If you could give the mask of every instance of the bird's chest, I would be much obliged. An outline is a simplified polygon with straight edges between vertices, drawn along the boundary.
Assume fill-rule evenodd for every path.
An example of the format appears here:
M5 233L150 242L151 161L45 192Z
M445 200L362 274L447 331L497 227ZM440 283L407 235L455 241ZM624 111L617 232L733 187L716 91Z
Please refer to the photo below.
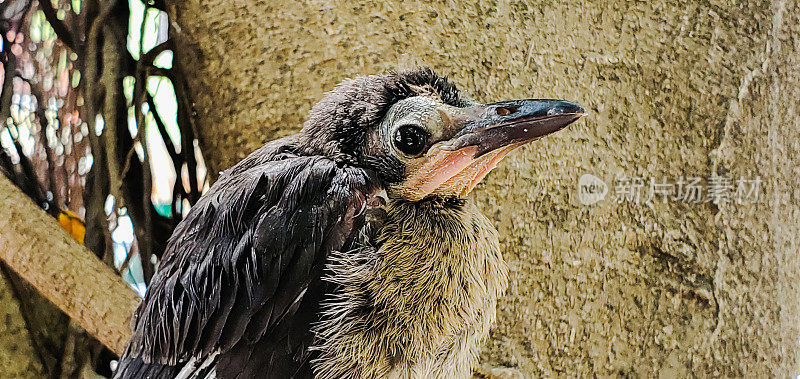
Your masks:
M422 209L399 205L390 205L374 246L340 255L331 266L331 279L338 287L325 306L323 321L317 330L319 355L316 372L321 376L393 377L468 376L477 360L478 350L495 319L496 300L506 288L507 268L501 256L496 232L487 219L468 203L455 209Z

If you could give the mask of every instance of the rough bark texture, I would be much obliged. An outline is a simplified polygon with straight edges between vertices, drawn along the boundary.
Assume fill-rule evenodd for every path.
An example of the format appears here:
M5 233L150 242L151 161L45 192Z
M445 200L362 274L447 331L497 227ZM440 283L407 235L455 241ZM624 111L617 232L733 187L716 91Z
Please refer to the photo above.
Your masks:
M531 97L560 97L580 102L592 112L587 120L511 155L472 196L498 226L512 270L511 286L499 310L500 320L483 356L486 372L513 375L589 374L610 375L792 376L797 374L800 257L798 250L800 207L798 182L798 129L800 10L796 1L685 2L663 1L617 3L601 1L537 2L507 1L436 2L324 1L182 0L169 5L181 57L179 62L189 78L201 139L211 173L226 168L268 140L297 131L311 105L342 78L423 64L449 75L476 98L485 101ZM764 182L757 204L618 203L608 199L588 208L576 200L577 178L587 172L608 180L618 175L675 179L681 176L761 177Z
M0 314L4 315L0 325L0 377L7 378L17 377L32 378L42 377L44 370L35 348L31 334L22 312L20 299L15 292L12 284L8 277L0 273Z
M120 278L88 251L81 246L48 215L37 206L4 176L0 176L0 258L17 274L30 283L48 299L72 318L89 333L118 354L123 351L130 336L130 318L141 299L122 282Z

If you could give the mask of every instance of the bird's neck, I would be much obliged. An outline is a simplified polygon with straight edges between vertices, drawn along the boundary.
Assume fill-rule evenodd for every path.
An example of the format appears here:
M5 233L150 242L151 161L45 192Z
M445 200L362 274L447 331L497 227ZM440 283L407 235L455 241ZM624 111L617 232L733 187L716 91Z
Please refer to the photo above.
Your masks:
M474 364L478 349L495 319L496 300L506 288L508 269L501 256L497 232L487 219L469 202L454 198L436 198L414 203L391 200L384 206L374 245L336 255L329 266L329 280L339 286L323 307L322 319L315 330L319 343L315 348L321 353L316 370L320 376L413 377L428 371L432 377L465 376Z
M399 298L412 300L406 305L417 311L427 310L434 312L471 312L472 304L479 303L486 298L496 298L505 290L507 279L507 267L501 255L497 231L486 217L471 203L463 199L452 197L436 197L417 202L390 201L387 205L386 221L378 237L380 262L374 285L382 288L381 292L388 294L385 301L392 302ZM393 304L398 308L402 304Z

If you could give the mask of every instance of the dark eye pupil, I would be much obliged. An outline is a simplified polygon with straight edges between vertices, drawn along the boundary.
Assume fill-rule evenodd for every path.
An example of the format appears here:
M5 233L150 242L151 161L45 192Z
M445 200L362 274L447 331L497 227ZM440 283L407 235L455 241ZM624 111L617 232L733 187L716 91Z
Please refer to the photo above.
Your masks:
M423 150L425 146L427 138L428 137L426 132L420 128L415 126L401 126L397 131L395 135L395 144L398 149L404 153L410 155L419 155Z

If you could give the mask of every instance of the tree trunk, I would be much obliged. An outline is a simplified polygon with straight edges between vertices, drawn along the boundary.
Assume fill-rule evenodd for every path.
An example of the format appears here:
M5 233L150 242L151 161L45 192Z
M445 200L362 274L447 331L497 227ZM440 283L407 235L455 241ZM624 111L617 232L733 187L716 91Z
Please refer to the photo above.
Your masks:
M106 346L118 354L122 353L130 337L130 320L140 299L112 270L79 244L51 218L4 176L0 176L0 258L12 270L32 285L61 310L75 320L80 326ZM8 288L7 279L0 286ZM6 289L0 289L1 295Z
M22 303L8 276L0 271L0 314L4 315L0 327L0 366L0 377L7 378L15 377L30 378L38 378L43 377L44 369L33 339L32 333L27 324L21 308Z
M484 372L500 373L503 366L526 375L576 374L665 376L716 375L792 376L797 374L800 208L797 173L798 126L800 9L795 1L685 2L563 2L455 1L390 3L378 1L303 1L299 3L244 0L213 1L183 0L170 5L182 69L188 78L201 140L211 174L228 167L267 141L297 131L311 105L342 78L425 64L451 76L460 87L481 101L534 97L556 97L578 101L589 109L590 117L555 136L537 142L511 155L472 196L499 228L512 272L510 289L499 307L500 320L483 354ZM586 172L599 177L616 193L615 176L677 180L683 176L762 179L758 200L746 203L611 201L611 196L592 206L578 202L578 178Z

